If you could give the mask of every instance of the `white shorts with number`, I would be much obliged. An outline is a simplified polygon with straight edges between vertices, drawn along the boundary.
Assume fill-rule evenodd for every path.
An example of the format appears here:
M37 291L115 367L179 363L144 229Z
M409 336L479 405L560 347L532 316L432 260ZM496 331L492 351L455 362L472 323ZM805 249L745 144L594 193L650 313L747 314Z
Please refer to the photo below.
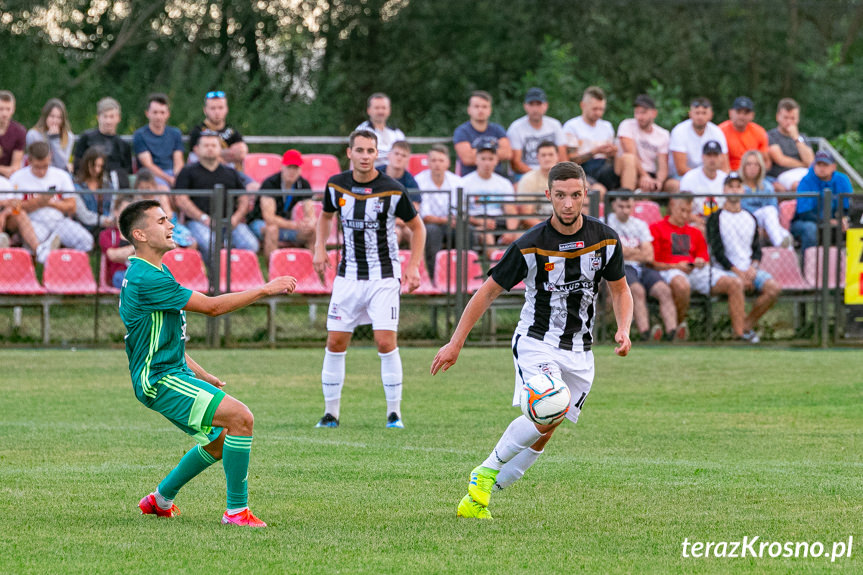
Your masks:
M374 330L382 330L397 331L400 305L400 279L388 278L372 280L350 280L338 275L334 281L332 294L327 317L327 331L353 332L356 326L371 323Z
M586 398L591 388L594 376L594 360L592 351L569 351L560 349L542 341L520 334L515 334L512 341L512 346L515 369L515 388L513 398L513 406L520 406L520 395L524 382L541 373L548 373L560 379L567 384L571 394L571 403L566 418L576 424Z

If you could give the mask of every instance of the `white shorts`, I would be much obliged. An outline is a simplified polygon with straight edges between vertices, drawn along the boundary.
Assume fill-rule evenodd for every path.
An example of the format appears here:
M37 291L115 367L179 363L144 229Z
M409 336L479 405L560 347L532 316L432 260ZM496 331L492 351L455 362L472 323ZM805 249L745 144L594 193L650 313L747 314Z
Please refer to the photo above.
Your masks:
M372 324L373 330L382 330L397 331L400 305L400 280L396 278L388 278L373 280L350 280L338 275L334 281L331 299L328 310L327 323L327 331L352 332L357 325Z
M738 277L732 272L715 267L705 266L701 268L695 268L688 274L676 269L662 270L660 273L665 281L670 284L673 278L679 276L683 276L689 281L691 290L704 295L709 295L711 290L718 282L723 277L727 276Z
M524 382L541 373L548 373L566 382L571 394L571 403L566 418L576 424L583 404L591 388L594 376L594 360L592 351L569 351L560 349L542 341L520 334L515 334L512 341L512 346L515 369L515 386L513 398L513 406L520 406L520 395Z

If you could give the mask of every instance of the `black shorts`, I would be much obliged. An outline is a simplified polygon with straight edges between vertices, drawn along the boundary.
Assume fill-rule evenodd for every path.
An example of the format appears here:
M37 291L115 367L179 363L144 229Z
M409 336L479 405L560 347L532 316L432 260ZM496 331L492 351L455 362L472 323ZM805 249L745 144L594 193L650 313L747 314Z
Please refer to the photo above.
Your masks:
M652 288L656 283L664 281L658 271L648 267L641 267L640 272L633 265L625 265L625 275L628 284L641 283L645 289L645 293L649 295Z

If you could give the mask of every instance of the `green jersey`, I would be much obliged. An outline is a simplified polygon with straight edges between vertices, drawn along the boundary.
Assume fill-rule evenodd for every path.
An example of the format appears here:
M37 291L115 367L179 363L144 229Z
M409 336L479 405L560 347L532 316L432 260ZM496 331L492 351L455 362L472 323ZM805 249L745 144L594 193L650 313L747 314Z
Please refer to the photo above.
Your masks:
M119 312L126 329L125 344L133 386L139 399L144 400L142 396L155 397L156 393L155 384L166 374L179 371L191 373L185 360L186 318L183 309L191 297L192 291L179 285L164 263L160 269L143 259L132 257L121 287Z

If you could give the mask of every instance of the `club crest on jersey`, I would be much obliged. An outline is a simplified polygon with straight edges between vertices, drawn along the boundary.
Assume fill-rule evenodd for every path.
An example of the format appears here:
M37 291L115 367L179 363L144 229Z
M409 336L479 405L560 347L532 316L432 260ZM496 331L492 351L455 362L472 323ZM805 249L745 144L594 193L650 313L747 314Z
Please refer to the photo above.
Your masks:
M598 256L590 256L589 266L592 271L597 271L601 269L602 262L602 258Z
M339 198L338 200L338 204L340 207L344 207L346 203L346 200L343 198Z
M540 372L545 374L548 375L553 375L553 373L551 367L549 363L539 363L537 366Z
M384 208L383 202L378 199L377 198L375 202L373 208L376 213L382 213L383 211L383 206Z
M545 272L546 271L550 271L554 270L555 266L556 265L552 262L546 262L544 265Z
M354 194L367 195L372 193L372 188L366 187L356 187L356 186L351 188L351 190Z
M559 244L559 250L562 251L577 249L581 249L584 248L584 241L577 241L575 242L570 242L562 244Z

